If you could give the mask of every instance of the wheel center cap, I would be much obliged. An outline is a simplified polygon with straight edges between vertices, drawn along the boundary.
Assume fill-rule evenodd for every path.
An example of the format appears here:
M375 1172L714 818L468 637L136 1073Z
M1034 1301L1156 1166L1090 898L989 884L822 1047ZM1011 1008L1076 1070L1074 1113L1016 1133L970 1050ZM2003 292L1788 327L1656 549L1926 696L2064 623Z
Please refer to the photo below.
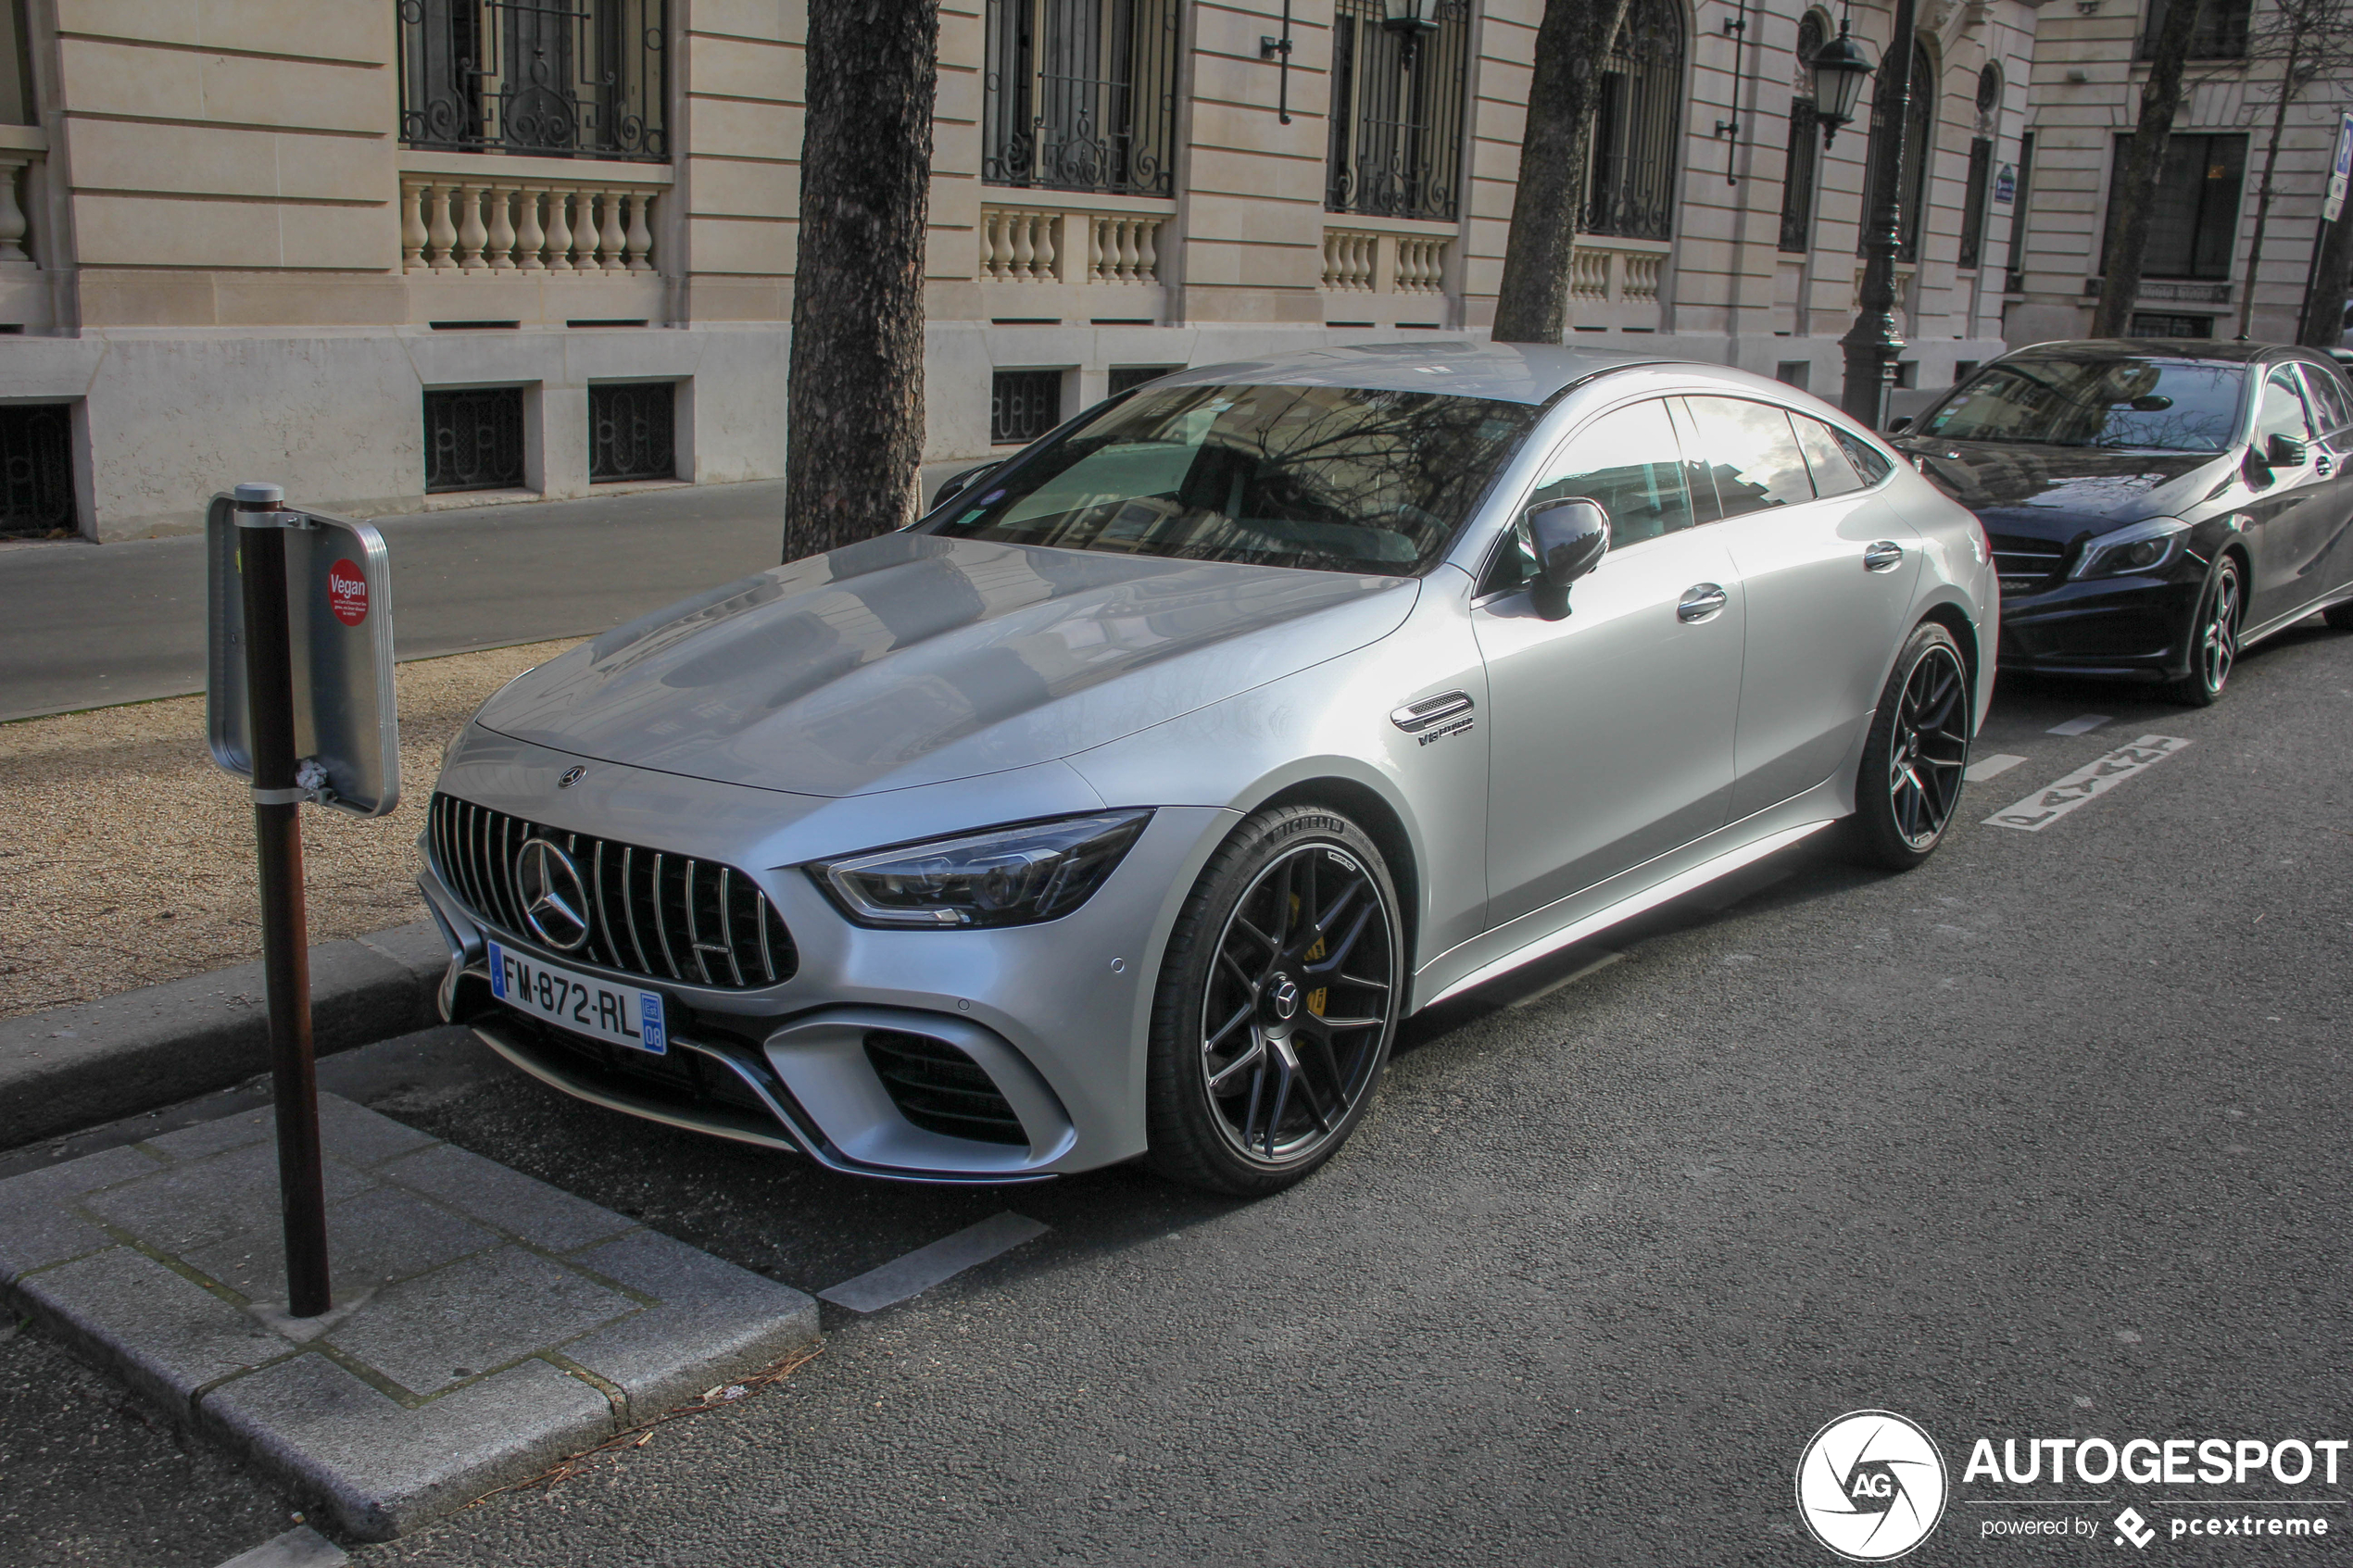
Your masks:
M1287 1022L1297 1014L1301 997L1300 988L1297 983L1287 975L1278 975L1266 994L1277 1021Z

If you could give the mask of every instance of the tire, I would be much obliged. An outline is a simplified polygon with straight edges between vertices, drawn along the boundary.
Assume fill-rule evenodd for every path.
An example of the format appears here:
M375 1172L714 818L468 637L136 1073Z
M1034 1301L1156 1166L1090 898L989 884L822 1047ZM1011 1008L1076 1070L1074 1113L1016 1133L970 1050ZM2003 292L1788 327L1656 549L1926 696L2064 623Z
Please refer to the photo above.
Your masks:
M2177 701L2191 707L2208 707L2221 697L2235 662L2244 608L2244 587L2236 559L2227 554L2218 557L2200 595L2189 632L2192 663L2191 672L2169 686L2169 694Z
M1214 1192L1254 1198L1298 1183L1331 1157L1366 1111L1388 1060L1404 993L1404 964L1395 885L1378 848L1355 822L1327 808L1296 806L1267 809L1249 817L1212 856L1180 914L1163 958L1149 1046L1147 1110L1150 1162L1164 1178Z
M1924 862L1941 843L1956 810L1968 761L1972 702L1966 663L1953 635L1941 624L1923 621L1906 640L1883 689L1866 742L1857 781L1852 843L1856 859L1885 870L1905 872Z

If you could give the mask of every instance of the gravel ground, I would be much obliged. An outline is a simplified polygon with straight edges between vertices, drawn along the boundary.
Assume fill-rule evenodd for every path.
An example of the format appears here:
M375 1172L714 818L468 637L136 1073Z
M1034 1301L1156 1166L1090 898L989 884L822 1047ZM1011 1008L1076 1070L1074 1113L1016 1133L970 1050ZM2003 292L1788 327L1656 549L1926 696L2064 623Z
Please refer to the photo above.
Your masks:
M242 784L212 764L204 738L204 698L195 696L82 711L0 726L0 877L11 895L0 904L0 1017L34 1011L251 960L260 956L250 803ZM388 820L363 821L320 809L303 812L310 937L315 942L345 938L422 918L413 851L443 746L481 702L508 680L573 646L566 640L406 663L396 672L402 739L403 804Z

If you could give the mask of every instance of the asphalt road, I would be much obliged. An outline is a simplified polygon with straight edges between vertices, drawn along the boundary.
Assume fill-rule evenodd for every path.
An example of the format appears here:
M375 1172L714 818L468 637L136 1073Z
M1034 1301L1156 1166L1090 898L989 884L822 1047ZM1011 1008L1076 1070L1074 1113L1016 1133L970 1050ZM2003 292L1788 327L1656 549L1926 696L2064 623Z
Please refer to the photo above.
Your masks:
M680 1424L547 1492L508 1494L357 1561L468 1568L608 1564L1392 1563L1825 1564L1791 1497L1799 1451L1823 1422L1865 1406L1902 1411L1943 1444L1956 1501L1908 1563L2028 1563L2116 1552L2110 1537L1982 1540L2006 1488L1961 1480L1974 1436L2349 1436L2346 987L2353 927L2353 641L2311 624L2247 657L2221 707L2191 711L2107 686L2006 686L1977 752L2027 759L1966 795L1961 824L1930 865L1903 878L1855 871L1818 844L1415 1021L1371 1117L1325 1173L1254 1206L1205 1200L1129 1169L995 1193L873 1185L558 1100L498 1069L423 1074L370 1091L382 1109L780 1279L820 1289L1003 1209L1045 1222L1047 1235L911 1300L863 1318L828 1307L825 1353L779 1387ZM59 1353L30 1333L0 1346L0 1561L204 1566L283 1526L284 1507L94 1402L31 1399L25 1367ZM2148 1555L2285 1564L2338 1561L2353 1525L2353 1470L2339 1486L2038 1489L2168 1519L2221 1499L2333 1499L2327 1542L2158 1542ZM2142 734L2192 743L2038 834L1982 826L1982 819ZM198 1524L181 1551L158 1550L134 1526L173 1505ZM90 1488L136 1486L116 1524ZM2114 721L2073 737L2045 732L2087 712ZM70 1461L103 1424L106 1461ZM1626 957L1540 996L1610 950Z

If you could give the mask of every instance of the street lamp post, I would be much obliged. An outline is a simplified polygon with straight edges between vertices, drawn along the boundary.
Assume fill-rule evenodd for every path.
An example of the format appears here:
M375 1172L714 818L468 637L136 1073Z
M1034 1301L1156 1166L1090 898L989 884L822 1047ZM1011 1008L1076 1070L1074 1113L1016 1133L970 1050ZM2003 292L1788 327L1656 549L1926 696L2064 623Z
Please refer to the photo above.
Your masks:
M1865 229L1866 264L1856 320L1841 340L1844 360L1843 411L1875 432L1884 425L1888 391L1905 343L1894 320L1894 266L1899 246L1902 168L1914 54L1915 0L1896 0L1893 32L1881 60L1871 148L1875 174Z

